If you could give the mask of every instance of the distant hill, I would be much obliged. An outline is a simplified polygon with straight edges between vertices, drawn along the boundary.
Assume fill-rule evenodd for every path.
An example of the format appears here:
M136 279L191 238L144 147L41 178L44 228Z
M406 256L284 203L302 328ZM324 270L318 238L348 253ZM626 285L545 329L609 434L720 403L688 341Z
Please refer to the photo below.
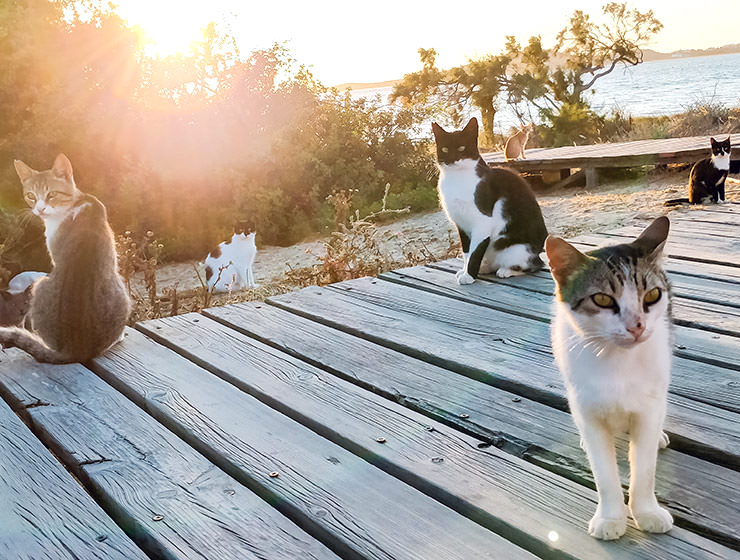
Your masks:
M658 60L719 55L740 53L740 43L705 49L684 49L668 53L664 53L650 49L643 49L644 61L646 62ZM358 90L371 89L394 86L402 80L396 79L382 82L364 83L344 83L334 86L341 91L347 89Z
M335 86L339 91L349 89L355 90L372 89L386 87L390 87L394 86L402 80L400 79L391 80L382 82L364 83L343 83Z
M643 49L644 57L644 61L648 61L668 59L719 55L740 53L740 43L705 49L684 49L668 53L663 53L649 49Z

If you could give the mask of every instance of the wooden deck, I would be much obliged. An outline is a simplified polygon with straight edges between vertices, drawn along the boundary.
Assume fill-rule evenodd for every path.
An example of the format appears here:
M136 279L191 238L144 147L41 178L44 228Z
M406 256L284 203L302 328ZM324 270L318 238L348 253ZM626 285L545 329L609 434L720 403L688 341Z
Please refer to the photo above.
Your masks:
M710 136L690 137L597 144L580 146L565 146L557 148L534 148L526 150L526 159L522 159L506 162L503 152L485 153L481 155L489 165L511 166L521 172L559 172L564 186L576 179L577 176L569 177L570 170L581 169L579 173L585 175L587 187L592 188L598 184L598 170L606 168L622 168L649 165L661 165L675 163L693 163L710 155ZM740 145L740 134L732 134L731 145ZM719 135L723 140L726 135Z
M740 559L740 204L709 209L673 211L667 266L675 289L676 349L667 423L672 445L660 453L656 483L659 500L673 512L677 526L666 535L645 535L632 526L620 541L602 542L588 537L585 528L597 502L591 475L565 401L564 388L550 354L548 328L553 284L547 272L505 280L492 278L463 287L453 281L458 262L448 261L283 295L262 303L239 304L140 324L116 350L88 365L44 366L13 350L0 355L0 559L366 559L370 560L573 559ZM582 247L629 239L639 228L628 227L606 234L581 236ZM625 442L620 442L622 471L626 488Z

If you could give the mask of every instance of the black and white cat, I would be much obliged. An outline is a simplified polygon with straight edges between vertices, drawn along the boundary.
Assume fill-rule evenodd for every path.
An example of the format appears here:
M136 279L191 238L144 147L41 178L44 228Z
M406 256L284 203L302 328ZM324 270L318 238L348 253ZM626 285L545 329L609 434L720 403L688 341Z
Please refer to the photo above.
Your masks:
M207 286L210 292L231 292L256 287L252 268L256 254L255 233L251 224L246 221L238 221L234 227L234 233L230 241L221 243L205 259L205 270Z
M436 142L439 173L438 188L442 205L450 220L458 229L464 256L463 268L456 275L458 284L471 284L480 273L494 272L501 278L536 271L544 266L539 255L543 248L547 233L541 211L534 194L526 181L517 174L504 168L490 168L481 157L478 150L478 122L473 117L462 131L447 132L435 122L432 127Z
M682 203L699 204L710 202L725 202L725 182L731 166L730 157L731 145L729 136L726 140L720 142L710 137L711 149L712 153L710 157L699 161L694 164L690 172L689 183L689 198L672 199L665 202L664 206L674 206Z

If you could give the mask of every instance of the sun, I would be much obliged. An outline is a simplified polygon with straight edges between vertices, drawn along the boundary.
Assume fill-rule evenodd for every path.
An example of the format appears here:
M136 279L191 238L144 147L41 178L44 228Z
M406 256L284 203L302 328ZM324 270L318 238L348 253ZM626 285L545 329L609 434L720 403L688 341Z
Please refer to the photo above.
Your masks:
M185 53L189 51L193 43L202 38L203 30L210 21L202 11L189 9L188 2L164 0L151 1L129 0L121 0L117 11L139 34L147 55L159 58Z

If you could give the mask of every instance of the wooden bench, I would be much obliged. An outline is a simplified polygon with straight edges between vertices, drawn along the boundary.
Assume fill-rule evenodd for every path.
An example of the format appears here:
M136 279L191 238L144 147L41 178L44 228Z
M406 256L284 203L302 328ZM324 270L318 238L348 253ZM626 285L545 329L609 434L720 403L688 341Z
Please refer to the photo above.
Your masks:
M534 148L526 150L526 158L506 162L503 152L482 153L483 159L491 166L510 166L521 172L536 173L555 173L559 180L555 186L567 186L584 177L587 189L598 186L599 170L609 168L622 168L679 163L693 163L710 155L710 136L705 136L646 140L551 148ZM740 145L740 134L732 134L731 145ZM724 139L726 135L718 135L717 139ZM578 168L578 173L571 173Z
M740 225L740 206L731 204L709 210L674 210L666 265L675 290L676 348L666 428L673 442L659 457L656 487L659 500L673 512L677 526L666 535L645 535L631 525L623 539L606 543L587 536L586 525L597 503L591 473L566 405L563 384L552 361L548 334L553 283L547 272L511 279L486 278L468 287L454 282L455 260L295 292L273 298L141 323L111 353L86 365L51 366L38 364L14 349L0 353L0 493L6 506L0 516L0 557L7 558L335 559L440 560L553 558L598 559L740 559L740 260L735 231ZM577 238L582 247L633 238L636 228L627 227L608 233ZM627 487L626 442L620 441L620 462Z

